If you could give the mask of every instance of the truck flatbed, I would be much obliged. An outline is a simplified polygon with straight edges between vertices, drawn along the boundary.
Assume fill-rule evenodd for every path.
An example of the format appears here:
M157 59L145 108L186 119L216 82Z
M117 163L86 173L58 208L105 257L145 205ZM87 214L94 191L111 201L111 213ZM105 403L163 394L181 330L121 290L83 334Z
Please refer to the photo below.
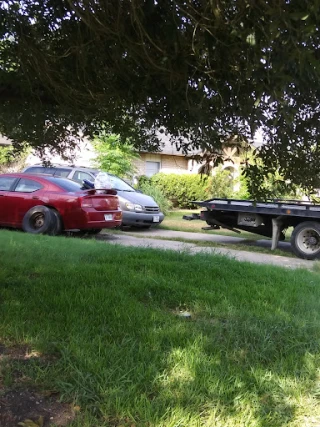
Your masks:
M250 200L222 199L215 198L204 201L194 201L194 203L201 207L204 207L208 209L222 209L226 211L247 212L251 212L259 214L270 214L271 212L275 215L285 215L300 216L314 218L320 218L320 205L314 204L310 202L303 202L295 200L270 201L266 202L258 202Z
M194 201L193 203L205 209L198 214L194 214L190 216L184 216L184 219L190 220L199 219L206 221L209 227L203 229L209 229L226 228L234 231L238 233L243 230L272 238L272 244L271 249L275 249L278 245L278 241L285 238L284 232L289 226L294 228L291 238L291 246L296 255L302 258L309 259L320 258L320 204L316 204L308 201L288 200L275 200L261 201L230 199L213 198L205 201Z

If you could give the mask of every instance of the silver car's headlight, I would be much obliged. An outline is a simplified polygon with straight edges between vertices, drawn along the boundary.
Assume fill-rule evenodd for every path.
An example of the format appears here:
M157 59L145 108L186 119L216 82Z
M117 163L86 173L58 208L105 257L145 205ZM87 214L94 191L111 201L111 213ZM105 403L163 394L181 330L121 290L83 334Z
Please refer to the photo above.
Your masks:
M142 206L138 204L134 204L128 201L125 201L124 204L126 210L134 211L138 212L142 212L143 211L143 207Z
M125 202L124 205L126 208L126 209L131 210L135 210L135 205L133 203L129 202Z

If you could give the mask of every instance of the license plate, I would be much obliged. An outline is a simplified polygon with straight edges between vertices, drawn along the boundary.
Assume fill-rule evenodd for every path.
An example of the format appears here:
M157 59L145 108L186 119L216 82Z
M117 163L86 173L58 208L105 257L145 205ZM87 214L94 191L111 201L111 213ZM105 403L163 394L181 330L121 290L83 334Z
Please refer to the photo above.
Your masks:
M104 217L105 221L109 221L113 220L113 215L111 214L105 214Z
M158 216L153 216L153 222L159 222L160 221L160 217L157 215Z

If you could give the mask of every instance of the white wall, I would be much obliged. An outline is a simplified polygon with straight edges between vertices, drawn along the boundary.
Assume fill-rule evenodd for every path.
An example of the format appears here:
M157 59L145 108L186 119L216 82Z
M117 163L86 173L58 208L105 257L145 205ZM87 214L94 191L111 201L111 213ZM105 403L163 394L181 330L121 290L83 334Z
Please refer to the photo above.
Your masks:
M64 159L60 156L51 154L47 151L45 158L41 159L35 152L31 153L27 158L26 163L28 165L41 164L44 160L49 161L53 164L69 165L73 164L77 166L90 167L94 167L95 153L93 149L92 145L88 139L84 139L74 151L70 150L64 154L70 159L68 160Z

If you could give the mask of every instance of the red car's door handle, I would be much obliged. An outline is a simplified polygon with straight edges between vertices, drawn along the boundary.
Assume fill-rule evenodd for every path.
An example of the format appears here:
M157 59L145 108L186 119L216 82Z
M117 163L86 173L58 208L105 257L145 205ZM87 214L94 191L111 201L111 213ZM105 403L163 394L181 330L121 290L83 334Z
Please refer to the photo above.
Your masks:
M32 199L39 200L39 197L35 196L33 196Z

